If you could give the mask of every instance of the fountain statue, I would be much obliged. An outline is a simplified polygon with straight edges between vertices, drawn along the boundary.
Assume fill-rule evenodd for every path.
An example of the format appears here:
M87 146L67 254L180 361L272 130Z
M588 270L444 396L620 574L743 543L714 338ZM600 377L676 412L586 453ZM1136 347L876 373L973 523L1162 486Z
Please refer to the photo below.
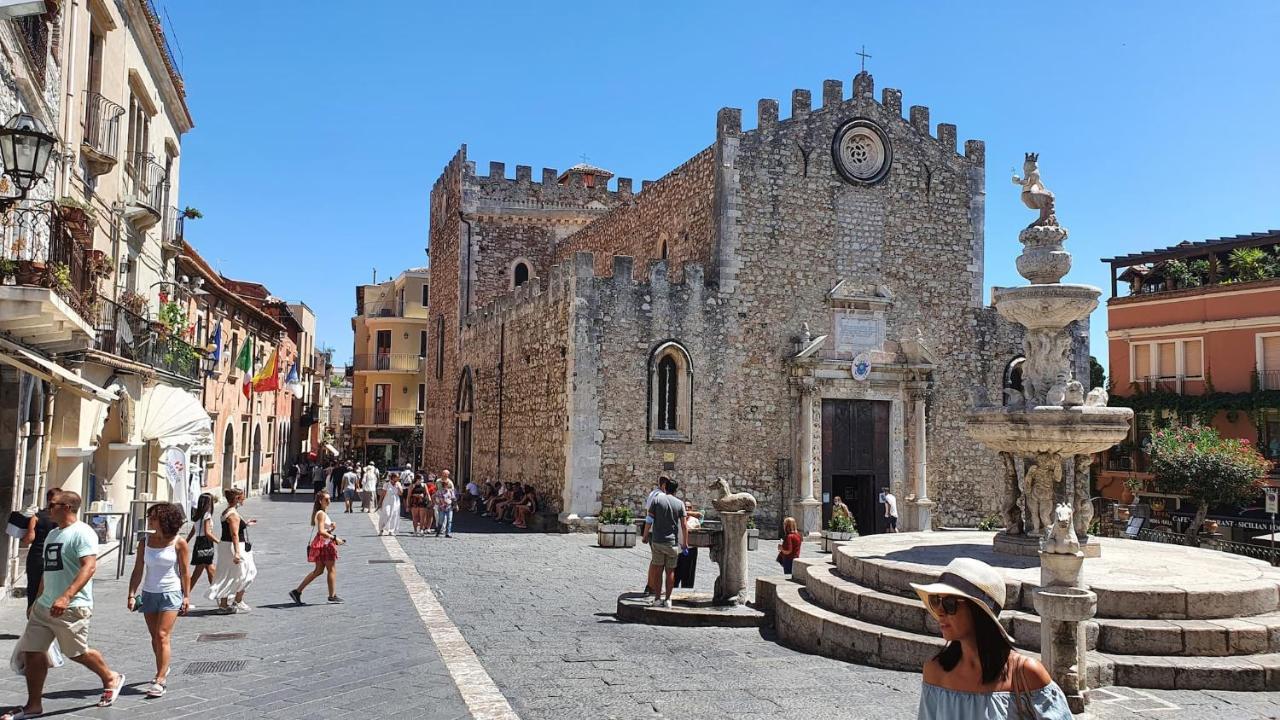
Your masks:
M1034 557L1061 532L1061 508L1065 506L1071 519L1072 530L1084 556L1098 556L1098 544L1088 542L1088 527L1092 517L1087 478L1090 454L1109 448L1128 434L1132 410L1106 407L1107 395L1102 388L1087 388L1073 374L1071 324L1087 317L1097 306L1101 291L1096 287L1060 282L1071 268L1071 255L1062 246L1069 233L1057 220L1055 197L1041 179L1037 153L1026 153L1022 177L1013 176L1025 205L1039 214L1019 235L1024 250L1016 261L1017 269L1030 285L995 289L992 300L1000 316L1024 326L1022 388L1006 392L1002 407L978 407L968 415L968 432L983 444L999 452L1004 472L1001 507L1006 527L994 540L995 550Z
M732 493L725 478L717 478L708 488L716 493L711 501L712 507L718 511L723 531L714 535L710 551L711 559L719 565L719 573L714 584L713 605L742 605L748 600L747 583L747 525L757 506L757 502L752 494L744 492Z
M1096 614L1097 595L1088 589L1083 570L1083 559L1100 555L1099 545L1089 542L1088 529L1093 516L1087 477L1091 454L1107 449L1127 436L1133 411L1107 407L1107 392L1101 388L1087 388L1073 374L1071 324L1087 317L1097 306L1101 290L1090 286L1060 283L1071 267L1071 257L1062 244L1069 233L1057 220L1055 196L1041 180L1037 153L1026 153L1023 177L1013 176L1025 205L1039 214L1018 236L1024 248L1015 265L1030 285L996 289L992 299L1000 316L1024 326L1022 388L1006 391L1002 407L977 407L967 416L969 433L999 454L1003 468L1001 508L1006 528L994 538L995 551L1040 557L1040 582L1032 601L1041 618L1041 650L1043 662L1068 697L1073 712L1083 712L1087 679L1084 623Z

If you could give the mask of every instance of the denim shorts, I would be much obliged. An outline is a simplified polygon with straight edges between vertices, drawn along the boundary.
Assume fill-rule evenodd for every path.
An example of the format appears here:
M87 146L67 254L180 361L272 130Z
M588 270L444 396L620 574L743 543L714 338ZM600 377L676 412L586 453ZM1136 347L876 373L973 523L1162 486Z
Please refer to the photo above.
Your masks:
M143 591L141 595L142 600L140 612L145 613L177 612L181 609L183 597L181 592L154 593Z

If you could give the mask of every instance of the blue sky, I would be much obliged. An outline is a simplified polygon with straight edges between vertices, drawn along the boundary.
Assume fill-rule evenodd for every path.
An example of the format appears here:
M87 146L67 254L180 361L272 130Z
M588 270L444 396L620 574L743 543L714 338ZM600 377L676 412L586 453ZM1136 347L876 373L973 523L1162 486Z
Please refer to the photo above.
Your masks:
M187 224L187 239L228 276L264 282L276 295L309 304L318 313L320 340L348 359L355 284L425 263L429 187L461 143L482 169L490 160L563 169L587 155L591 162L638 180L658 178L712 141L718 107L740 106L749 125L759 98L779 98L785 116L792 88L809 88L819 98L823 78L843 78L848 91L865 43L877 87L901 88L905 103L930 106L933 121L958 124L958 137L984 139L987 149L986 279L988 286L1021 284L1013 266L1017 231L1031 219L1007 177L1026 150L1038 151L1076 262L1068 281L1109 286L1103 256L1279 226L1280 60L1274 49L1280 2L887 3L845 2L459 3L272 0L249 5L211 0L160 0L171 21L196 127L183 141L181 202L202 209L205 219ZM1105 363L1105 313L1094 315L1093 350Z

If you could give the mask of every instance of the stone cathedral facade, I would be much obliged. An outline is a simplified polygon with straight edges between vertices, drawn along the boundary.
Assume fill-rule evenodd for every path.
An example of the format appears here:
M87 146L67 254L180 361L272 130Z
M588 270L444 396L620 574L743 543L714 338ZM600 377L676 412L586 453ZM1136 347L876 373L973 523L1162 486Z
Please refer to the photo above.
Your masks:
M777 100L760 100L754 129L745 130L737 108L718 112L713 143L662 178L635 190L630 180L584 164L562 172L517 165L513 180L498 162L481 175L462 146L430 193L431 301L424 460L430 468L451 468L459 481L504 479L532 484L563 526L588 525L603 506L640 504L661 471L673 473L694 503L707 504L710 483L720 476L759 499L758 525L766 536L777 532L783 516L794 515L808 532L820 529L835 494L844 497L864 534L884 528L879 493L887 486L898 496L902 529L973 522L996 512L999 458L966 437L963 413L974 404L998 403L1010 363L1020 355L1021 336L983 303L984 144L971 139L958 149L954 125L931 125L928 107L912 106L904 118L901 91L885 88L877 100L870 74L857 74L849 97L840 81L826 80L816 108L807 89L793 92L789 117L780 120Z

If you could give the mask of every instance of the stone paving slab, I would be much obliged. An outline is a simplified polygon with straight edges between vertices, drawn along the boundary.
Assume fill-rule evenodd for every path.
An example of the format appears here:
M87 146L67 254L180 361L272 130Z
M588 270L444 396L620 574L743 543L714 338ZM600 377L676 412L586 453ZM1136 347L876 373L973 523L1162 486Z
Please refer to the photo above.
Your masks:
M606 549L595 547L592 535L540 535L521 532L468 514L459 515L454 540L406 537L399 540L499 687L523 720L562 718L794 718L807 720L865 718L915 718L921 675L860 666L793 651L774 642L769 629L677 628L618 623L613 617L619 592L640 590L648 562L648 548ZM1109 688L1110 693L1089 708L1096 718L1280 718L1280 693L1251 693L1156 691ZM750 589L758 575L778 575L775 543L763 539L750 559ZM699 559L695 589L710 590L717 569L704 551ZM806 543L802 556L828 558Z
M129 687L112 709L94 708L100 690L95 676L74 662L50 672L44 710L58 718L130 719L221 718L315 719L366 716L374 708L379 720L404 717L450 720L471 717L441 657L421 623L393 564L369 564L370 559L387 559L387 553L364 515L333 514L340 534L349 540L340 552L338 593L347 601L344 605L326 605L323 577L312 583L306 594L307 606L294 607L286 594L311 567L305 562L305 546L311 536L309 497L249 500L243 515L259 520L252 533L259 576L245 598L254 612L229 616L211 614L205 581L193 591L193 613L176 621L168 692L163 699L149 700L142 696L155 671L144 619L125 608L128 574L115 581L111 572L94 580L95 612L90 633L91 645L102 651L113 668L127 674ZM24 599L8 599L0 609L0 653L7 660L23 628ZM234 674L186 675L187 663L209 660L246 660L244 671ZM6 708L25 701L25 682L6 668L0 669L0 702ZM196 643L197 635L208 632L248 632L248 639Z

